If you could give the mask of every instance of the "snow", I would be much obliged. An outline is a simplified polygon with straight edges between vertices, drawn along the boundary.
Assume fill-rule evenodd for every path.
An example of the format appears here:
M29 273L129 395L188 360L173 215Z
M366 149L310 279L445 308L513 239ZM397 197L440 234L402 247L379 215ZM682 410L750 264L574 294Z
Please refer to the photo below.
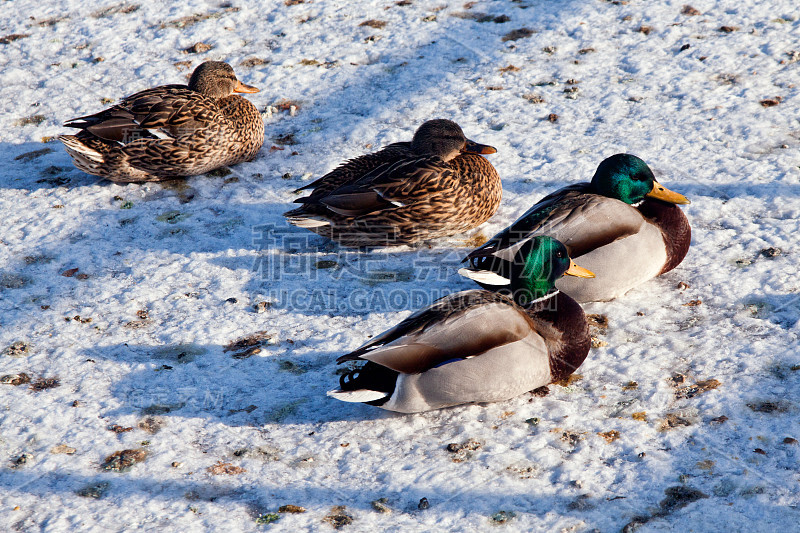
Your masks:
M0 187L0 351L18 340L32 345L23 357L0 356L0 373L60 379L60 386L36 392L27 385L0 385L0 524L21 531L183 531L332 530L325 517L342 504L354 520L343 531L476 530L618 531L639 517L651 517L637 531L791 531L800 520L799 447L783 439L798 438L800 285L796 276L800 211L800 60L800 24L795 0L691 0L701 16L681 14L685 1L606 0L434 2L359 1L253 2L99 2L17 0L0 5L0 36L29 35L0 45ZM549 395L405 416L329 399L324 393L337 385L335 359L442 295L475 286L455 273L471 246L465 234L424 247L356 251L339 248L282 220L298 188L348 158L409 137L420 123L435 116L456 120L470 138L499 149L490 159L504 180L504 204L479 233L493 235L549 191L589 178L602 158L624 150L641 156L666 186L691 198L692 248L682 266L615 301L585 308L608 317L609 328L569 386L551 386ZM198 176L179 183L116 185L76 171L58 142L42 141L66 131L60 124L148 86L180 82L204 59L228 60L242 80L263 90L249 97L261 110L291 99L297 111L266 111L266 144L255 161L233 167L230 176ZM112 452L139 447L149 456L126 473L103 471L100 466ZM229 343L262 330L269 336L249 358L233 359ZM307 509L262 526L255 519L288 503ZM247 471L216 475L207 470L222 461ZM687 386L713 379L720 385L693 395ZM478 441L479 448L451 454L446 446ZM199 41L214 45L206 54L181 52ZM76 492L107 482L97 500ZM506 42L501 37L524 26L535 32ZM380 514L370 503L382 497L393 512ZM50 453L60 443L76 449L74 454ZM370 19L387 22L383 29L359 25ZM246 67L241 63L256 56L270 63ZM480 13L511 20L479 22ZM765 108L759 102L781 96L779 104ZM253 309L260 301L274 304L259 314Z

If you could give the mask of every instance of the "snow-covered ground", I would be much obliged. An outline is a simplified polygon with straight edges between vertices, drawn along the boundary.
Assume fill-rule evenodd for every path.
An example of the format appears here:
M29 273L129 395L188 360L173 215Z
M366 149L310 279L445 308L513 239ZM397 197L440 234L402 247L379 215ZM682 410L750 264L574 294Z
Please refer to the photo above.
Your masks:
M795 0L692 0L693 13L682 0L347 1L305 0L261 2L17 0L0 2L0 325L0 375L27 373L32 383L0 384L0 520L2 530L61 532L82 530L235 531L275 530L430 531L523 530L560 531L639 531L793 531L800 522L800 353L800 282L797 265L800 252L800 14ZM338 379L333 360L444 293L474 287L455 270L480 235L465 235L419 248L381 249L366 253L342 249L282 222L298 188L343 160L411 136L420 123L435 116L457 120L469 137L499 149L490 159L504 180L504 201L495 217L476 233L491 236L548 191L589 177L603 157L625 150L646 159L663 183L691 198L692 248L681 267L611 303L588 305L587 312L607 316L607 330L596 329L598 344L568 386L551 386L549 394L407 416L325 398ZM164 184L114 185L76 171L54 135L67 131L60 124L149 86L179 82L203 59L228 60L243 81L263 89L250 98L265 114L267 140L257 160L218 174ZM100 467L108 456L124 449L141 461L122 473ZM184 53L198 41L214 47L203 53ZM286 504L305 507L305 513L277 512Z

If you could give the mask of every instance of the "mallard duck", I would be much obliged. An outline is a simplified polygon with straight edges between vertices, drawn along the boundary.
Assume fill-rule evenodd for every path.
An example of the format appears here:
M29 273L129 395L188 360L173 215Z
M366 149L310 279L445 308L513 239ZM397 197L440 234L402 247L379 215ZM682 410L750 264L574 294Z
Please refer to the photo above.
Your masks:
M580 302L611 300L641 283L675 268L684 258L690 245L691 231L687 218L677 204L688 204L689 200L658 183L648 165L638 157L628 154L616 154L600 163L590 183L581 183L563 188L543 198L512 224L467 256L472 266L458 271L485 287L508 287L512 263L521 245L534 235L549 235L563 241L572 256L596 274L595 278L584 283L576 283L566 278L559 281L556 286Z
M500 204L502 188L499 176L493 166L479 154L496 153L494 148L468 140L455 122L443 119L426 121L415 133L412 141L394 143L377 152L350 160L314 182L297 190L314 189L309 196L295 200L303 205L284 214L292 224L315 232L347 246L371 246L409 244L423 240L453 235L476 227L492 216Z
M501 401L565 378L575 371L586 358L590 345L590 337L584 312L575 301L554 287L555 280L565 274L590 278L593 273L572 263L563 244L547 236L540 236L526 241L521 250L524 261L514 265L513 292L511 296L484 290L470 290L452 294L417 312L356 350L338 358L337 363L366 360L366 364L343 375L338 389L327 394L342 401L367 403L389 410L408 413L426 411L465 403Z
M206 61L194 70L188 85L166 85L142 91L124 99L118 104L96 114L69 120L64 126L81 129L77 135L58 136L77 167L82 171L117 182L135 182L158 181L179 177L201 174L219 167L253 159L264 142L264 123L256 107L251 102L233 93L254 93L260 90L238 80L231 66L224 62Z

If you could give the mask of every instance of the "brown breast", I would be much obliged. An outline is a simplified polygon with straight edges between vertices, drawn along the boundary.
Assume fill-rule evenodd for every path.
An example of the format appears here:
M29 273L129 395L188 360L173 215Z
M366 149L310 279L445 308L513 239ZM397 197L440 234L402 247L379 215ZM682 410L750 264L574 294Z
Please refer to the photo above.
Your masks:
M450 165L455 172L455 178L458 182L455 188L456 197L455 201L460 213L459 218L470 222L470 228L478 225L489 219L496 211L500 204L502 195L502 183L496 170L486 158L476 154L463 154L450 161Z
M229 122L227 130L224 134L230 144L228 148L230 152L228 164L253 159L264 143L264 122L257 108L248 100L236 94L216 101L220 110ZM221 142L227 140L222 138Z
M563 293L559 293L552 298L535 304L528 309L528 314L545 340L549 353L552 382L557 382L571 375L584 361L588 354L591 343L591 339L584 311L577 302Z
M643 216L651 223L657 226L660 230L665 243L667 260L659 275L663 274L673 269L683 261L689 249L691 238L691 228L687 219L681 208L676 205L656 200L646 199L637 207Z

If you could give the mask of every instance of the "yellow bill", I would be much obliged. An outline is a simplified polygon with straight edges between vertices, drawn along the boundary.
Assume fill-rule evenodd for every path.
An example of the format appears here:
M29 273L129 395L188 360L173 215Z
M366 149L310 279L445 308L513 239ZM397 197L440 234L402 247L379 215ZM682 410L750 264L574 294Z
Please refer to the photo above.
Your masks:
M570 258L570 266L564 275L569 275L584 278L594 278L595 274L589 270L580 266L576 265Z
M691 202L684 196L668 189L659 183L654 181L653 187L649 193L645 196L652 198L675 204L688 204Z

